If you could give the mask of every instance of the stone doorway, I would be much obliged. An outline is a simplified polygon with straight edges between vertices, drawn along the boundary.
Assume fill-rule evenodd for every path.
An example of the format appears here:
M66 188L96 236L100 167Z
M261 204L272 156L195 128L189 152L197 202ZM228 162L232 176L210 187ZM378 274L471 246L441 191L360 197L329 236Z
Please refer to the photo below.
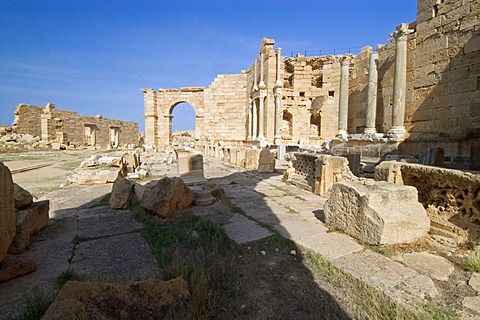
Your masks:
M169 126L170 144L174 146L189 145L195 141L197 134L196 126L197 114L194 107L190 104L186 102L179 102L171 107L169 117Z

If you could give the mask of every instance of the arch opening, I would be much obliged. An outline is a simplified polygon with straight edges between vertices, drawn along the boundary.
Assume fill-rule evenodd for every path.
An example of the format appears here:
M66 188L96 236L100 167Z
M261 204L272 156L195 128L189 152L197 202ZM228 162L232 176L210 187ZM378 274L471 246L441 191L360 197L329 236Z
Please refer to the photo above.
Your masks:
M186 102L182 101L174 105L170 109L170 118L169 129L170 139L171 145L176 146L189 146L193 144L195 140L196 134L196 114L195 110L193 106Z

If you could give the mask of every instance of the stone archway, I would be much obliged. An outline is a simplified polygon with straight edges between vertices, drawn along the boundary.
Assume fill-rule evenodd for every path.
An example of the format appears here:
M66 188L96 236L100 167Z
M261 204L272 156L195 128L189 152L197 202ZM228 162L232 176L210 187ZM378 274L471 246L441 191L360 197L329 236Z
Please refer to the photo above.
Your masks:
M193 142L198 139L197 134L197 113L195 107L189 103L184 101L182 101L172 105L169 109L169 140L171 145L182 145L186 143ZM184 131L193 131L193 135L189 135ZM185 132L182 134L176 134L176 131L180 131Z

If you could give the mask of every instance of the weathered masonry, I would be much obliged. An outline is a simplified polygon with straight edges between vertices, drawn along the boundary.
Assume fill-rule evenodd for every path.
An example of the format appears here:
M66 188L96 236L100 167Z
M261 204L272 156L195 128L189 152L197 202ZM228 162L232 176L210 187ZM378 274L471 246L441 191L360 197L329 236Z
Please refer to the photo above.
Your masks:
M44 107L22 104L18 105L15 111L15 117L13 125L13 129L20 134L29 134L41 137L43 142L48 143L53 142L57 142L68 145L73 145L77 147L84 146L88 146L102 148L114 148L122 146L133 145L138 143L138 124L134 122L108 119L100 116L84 116L72 111L69 111L56 109L54 104L49 103Z
M446 157L466 159L473 169L480 169L480 0L418 0L417 21L410 23L400 23L392 33L388 43L374 48L364 47L358 55L349 54L306 57L299 55L289 58L282 56L280 48L274 48L275 40L263 39L257 56L251 66L239 74L220 75L206 88L158 89L144 89L146 141L161 150L170 145L171 123L171 112L179 102L188 102L196 111L196 137L199 143L223 141L232 145L249 145L253 143L320 145L327 139L333 139L333 145L364 146L372 142L392 146L379 149L417 155L431 147L444 147Z

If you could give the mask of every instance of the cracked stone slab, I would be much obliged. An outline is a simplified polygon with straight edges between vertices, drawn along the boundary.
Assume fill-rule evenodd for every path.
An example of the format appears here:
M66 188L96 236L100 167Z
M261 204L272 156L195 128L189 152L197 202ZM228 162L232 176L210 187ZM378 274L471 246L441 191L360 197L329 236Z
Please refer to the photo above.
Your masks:
M472 297L465 297L463 301L463 306L479 314L480 314L480 296L474 296Z
M87 238L93 238L109 236L122 234L137 231L143 228L143 225L135 220L129 211L121 210L116 211L112 210L107 207L104 207L107 214L89 216L80 218L77 220L78 230L78 235Z
M442 257L438 256L425 252L416 252L410 253L403 254L403 263L407 266L419 272L437 280L443 281L447 281L449 277L454 271L454 267L449 261Z
M416 271L390 259L382 255L369 250L362 251L336 259L332 262L346 272L347 272L356 278L364 281L379 289L384 290L400 285L402 282L419 275Z
M408 304L414 299L417 298L416 300L421 303L424 302L424 299L433 298L438 295L438 291L432 279L427 276L419 274L419 275L407 279L388 292L394 299L398 301L402 301Z
M228 237L237 243L241 244L262 239L272 235L270 231L260 226L255 222L240 214L237 214L231 218L228 224L222 225Z
M324 233L317 235L302 237L294 240L301 245L314 251L332 260L337 259L344 256L349 256L353 253L357 252L364 249L362 246L349 237L339 233L332 232L330 233Z
M86 241L77 244L74 255L71 262L70 268L73 272L90 277L94 279L106 280L108 282L128 282L145 280L149 278L156 278L160 279L162 276L162 271L158 265L149 246L142 236L138 233L131 233L104 238Z
M469 285L478 293L480 293L480 273L473 272L468 282Z

